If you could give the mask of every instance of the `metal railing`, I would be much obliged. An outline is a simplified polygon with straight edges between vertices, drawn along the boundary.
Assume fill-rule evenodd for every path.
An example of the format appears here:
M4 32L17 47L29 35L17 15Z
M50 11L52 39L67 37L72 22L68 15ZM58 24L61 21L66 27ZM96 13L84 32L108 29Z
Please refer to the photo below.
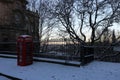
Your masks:
M0 42L0 52L9 53L16 53L17 48L16 44L18 43L16 42ZM35 54L37 52L39 52L39 42L37 41L32 42L34 43L34 50Z
M70 60L79 60L81 59L80 56L81 58L80 54L84 54L85 53L81 53L80 48L80 44L74 44L72 41L68 40L53 40L49 41L43 41L40 43L41 45L39 48L39 42L35 41L34 42L34 50L35 50L34 52L36 56L46 57L46 56L50 58L50 57L55 58ZM113 46L92 46L94 49L94 58L97 60L107 61L120 62L120 53L118 52L113 51ZM12 54L10 53L16 54L16 42L0 42L0 53L8 53ZM35 52L36 51L38 52Z

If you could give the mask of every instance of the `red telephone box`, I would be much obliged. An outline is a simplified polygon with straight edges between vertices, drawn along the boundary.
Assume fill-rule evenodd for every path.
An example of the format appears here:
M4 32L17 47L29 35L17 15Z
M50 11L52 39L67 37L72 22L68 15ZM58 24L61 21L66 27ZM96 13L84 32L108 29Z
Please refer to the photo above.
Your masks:
M33 50L33 41L31 36L27 35L22 35L18 37L17 42L17 57L18 55L17 60L17 64L20 66L25 66L29 65L33 63L33 54L32 56Z

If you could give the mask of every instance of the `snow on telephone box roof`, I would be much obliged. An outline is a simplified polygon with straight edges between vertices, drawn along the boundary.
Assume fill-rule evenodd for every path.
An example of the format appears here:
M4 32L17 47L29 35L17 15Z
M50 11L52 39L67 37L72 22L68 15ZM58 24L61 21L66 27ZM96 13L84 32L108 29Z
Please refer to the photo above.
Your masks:
M23 38L28 37L32 37L29 35L20 35L20 37L25 37Z

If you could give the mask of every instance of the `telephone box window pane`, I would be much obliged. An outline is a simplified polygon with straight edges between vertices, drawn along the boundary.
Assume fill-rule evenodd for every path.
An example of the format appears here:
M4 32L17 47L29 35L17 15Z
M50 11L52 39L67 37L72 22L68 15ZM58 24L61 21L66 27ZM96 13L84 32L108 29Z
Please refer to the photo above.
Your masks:
M31 51L31 44L32 43L28 42L26 44L26 61L29 62L31 61L31 53L30 55Z
M18 43L18 51L20 56L19 57L19 62L22 62L22 43Z

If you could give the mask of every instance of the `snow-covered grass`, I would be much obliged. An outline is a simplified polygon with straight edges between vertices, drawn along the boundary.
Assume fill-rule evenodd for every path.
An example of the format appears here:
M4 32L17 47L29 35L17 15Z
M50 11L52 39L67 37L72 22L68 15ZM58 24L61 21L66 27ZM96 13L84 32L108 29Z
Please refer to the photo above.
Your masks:
M12 76L23 79L24 80L120 80L120 63L113 63L105 62L95 61L91 63L86 66L82 67L67 66L59 64L48 63L44 62L35 62L31 65L23 67L19 66L17 66L17 61L16 59L12 59L0 58L0 73L6 74ZM0 80L2 80L1 78Z

